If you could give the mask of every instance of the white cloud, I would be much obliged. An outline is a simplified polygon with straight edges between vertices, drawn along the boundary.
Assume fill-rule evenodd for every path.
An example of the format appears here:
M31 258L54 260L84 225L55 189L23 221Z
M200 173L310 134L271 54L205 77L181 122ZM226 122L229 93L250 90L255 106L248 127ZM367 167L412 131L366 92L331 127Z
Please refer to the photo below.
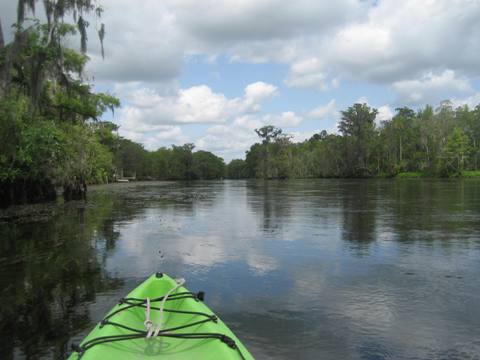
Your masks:
M189 137L185 136L179 126L165 125L159 125L148 127L142 125L134 129L123 126L120 127L119 132L121 136L142 144L149 150L156 150L161 146L169 146L172 144L185 143L189 141Z
M454 107L454 108L466 105L471 109L474 109L475 107L480 105L480 92L476 92L476 93L472 95L465 98L454 98L451 100Z
M366 5L358 0L338 0L334 2L312 2L308 0L289 2L278 0L257 1L253 0L230 1L209 0L201 2L191 0L159 2L155 0L144 0L141 7L129 0L101 0L106 11L101 21L106 24L107 34L105 44L107 57L104 62L101 57L98 41L91 41L89 51L92 61L88 70L96 79L119 81L140 81L151 82L168 81L179 77L186 58L192 55L204 55L213 60L219 54L225 54L233 60L240 60L256 62L278 60L289 62L298 58L298 53L304 34L328 33L331 29L346 23L365 11ZM95 39L97 30L93 20L89 32L89 39Z
M224 122L231 108L236 106L235 101L229 100L222 94L215 93L207 86L201 85L185 89L180 89L176 94L164 96L160 95L150 88L141 88L133 90L127 98L128 103L119 111L119 121L121 126L129 130L138 131L148 131L147 127L154 131L156 126L170 124L184 124Z
M244 102L246 106L251 108L252 110L256 111L260 110L260 104L264 101L270 99L278 94L278 89L276 86L259 81L248 85L245 89Z
M302 60L295 63L291 66L289 74L285 81L288 86L311 88L315 88L319 90L328 90L327 81L327 76L325 72L324 65L318 58L309 58L311 59Z
M216 125L208 129L207 130L205 135L196 140L196 144L199 149L211 151L224 158L226 162L227 162L234 158L242 157L247 149L258 139L253 129L262 125L258 122L258 126L252 123L251 119L239 118L244 120L237 121L237 119L231 124L227 125Z
M214 126L208 129L204 135L196 139L198 148L214 151L221 154L226 153L239 154L244 151L254 142L256 137L254 129L269 124L281 127L296 127L301 123L302 117L291 111L287 111L277 114L259 114L262 104L278 94L277 86L263 82L255 82L246 86L242 97L228 98L223 94L215 92L205 84L163 93L153 88L142 86L138 83L130 83L116 88L126 100L125 106L118 111L118 123L122 135L145 144L148 149L153 149L169 144L196 140L185 135L180 126L190 124L224 124Z
M109 80L118 82L135 81L154 82L171 80L179 77L182 71L185 54L185 50L188 46L188 39L178 25L174 10L163 3L155 0L143 0L141 6L134 2L127 0L102 0L102 5L105 9L102 20L106 25L106 34L105 43L106 59L102 59L99 48L96 22L92 21L89 30L89 54L92 60L88 66L88 72L98 80Z
M378 108L378 113L377 118L381 121L388 120L392 118L393 117L393 113L389 105L384 105Z
M386 121L391 120L394 115L392 110L388 104L386 105L384 105L378 108L378 113L376 117L375 121L377 125L380 125L382 121Z
M178 97L173 105L172 108L175 113L174 118L176 122L187 123L199 123L224 122L232 107L235 107L235 100L228 100L223 94L215 93L206 85L200 85L179 91Z
M315 129L317 130L307 131L296 131L289 133L293 136L292 140L295 142L302 142L309 139L315 134L319 133L322 131L319 129Z
M162 95L152 88L144 87L129 87L121 90L127 103L119 112L120 124L130 130L147 131L146 127L152 127L168 124L194 124L223 123L233 116L240 113L259 112L262 103L277 94L277 87L261 82L256 82L247 86L243 97L228 99L224 94L213 92L211 88L205 85L200 85L178 90L171 94Z
M329 52L332 61L340 61L342 65L350 72L350 75L361 74L365 77L369 77L372 72L378 72L380 69L372 65L384 59L390 60L393 52L391 38L389 29L376 24L366 23L361 24L352 24L341 30L333 37L330 39Z
M262 123L267 124L273 125L277 127L296 127L302 122L303 118L291 111L287 111L277 115L269 114L262 117Z
M319 1L302 0L289 2L278 0L244 0L232 1L208 0L200 2L192 0L142 1L142 6L128 0L102 0L105 11L102 21L107 25L106 50L107 60L101 61L98 43L95 39L98 23L92 19L90 29L90 54L93 60L89 70L97 79L107 79L119 82L132 81L158 82L179 79L185 59L192 55L203 55L211 59L223 54L234 60L282 62L291 67L286 81L288 85L325 89L332 78L358 79L385 84L410 79L429 72L439 73L449 69L460 75L479 76L480 47L479 36L480 2L469 0L432 0L428 1L408 0L403 1L391 0L368 1L356 0ZM1 2L2 24L7 28L14 20L13 8L9 2Z
M282 128L285 127L289 128L298 126L302 122L303 118L292 111L288 111L278 114L252 115L253 114L240 116L233 121L233 125L240 128L251 130L267 125L271 125Z
M179 25L190 33L195 35L205 43L214 43L224 45L241 42L291 38L307 32L316 32L341 24L357 15L363 7L361 2L354 0L338 0L334 2L301 0L293 2L287 2L280 0L268 0L264 1L250 0L223 1L213 0L205 0L200 3L194 0L186 0L182 1L170 0L168 6L175 9Z
M208 0L201 3L192 0L168 1L144 0L141 7L129 0L102 0L105 11L102 21L107 24L106 50L107 58L102 61L96 36L98 23L92 20L89 32L89 53L92 59L87 71L97 79L120 82L139 81L155 83L179 79L186 57L197 54L214 60L220 53L235 60L282 62L291 67L285 81L288 86L303 87L325 90L338 86L338 78L355 79L392 85L403 99L413 103L438 100L435 96L430 100L425 94L436 79L440 81L454 73L457 85L467 90L469 78L480 75L478 64L480 60L480 28L477 20L480 16L480 2L464 0L401 1L391 0L370 1L346 0L313 2L306 0L287 2L279 0L244 0L232 2L215 0ZM14 7L8 2L0 4L4 29L14 20ZM446 97L457 96L458 86L451 81L449 86L444 87Z
M480 44L477 40L480 35L480 28L477 20L480 16L480 2L463 0L408 1L381 0L367 10L365 14L335 30L314 34L310 33L301 39L288 40L289 44L303 42L303 48L297 48L296 54L288 62L292 68L286 83L292 86L310 87L325 89L327 76L332 76L383 84L414 78L430 72L438 73L451 69L457 74L469 77L480 75L477 65L480 60ZM312 62L311 58L320 58L317 66L303 67L301 73L296 67L300 64Z
M447 97L450 97L455 94L467 93L473 91L469 82L465 77L457 77L453 70L445 70L444 72L437 74L430 72L424 75L419 79L397 81L393 83L392 88L398 93L402 100L411 103L416 103L429 101L435 103Z
M362 96L358 98L355 102L355 103L364 104L368 104L369 102L367 97L366 96Z
M319 119L323 119L329 117L336 117L338 116L338 112L336 109L336 102L333 98L325 105L320 106L315 108L307 113L307 116L310 118Z

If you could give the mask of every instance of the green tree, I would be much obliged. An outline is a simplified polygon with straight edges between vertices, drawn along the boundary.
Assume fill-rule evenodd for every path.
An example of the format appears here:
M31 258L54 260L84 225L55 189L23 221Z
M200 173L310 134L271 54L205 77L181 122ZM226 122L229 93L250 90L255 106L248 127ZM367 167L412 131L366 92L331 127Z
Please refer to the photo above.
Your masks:
M373 139L376 135L375 130L375 120L378 110L371 108L366 104L362 104L356 103L345 111L340 112L342 116L338 126L340 133L347 139L346 156L350 172L355 175L370 174L369 161L372 150Z
M172 156L170 157L169 168L169 179L178 180L191 180L194 178L193 167L193 150L195 146L191 143L188 143L181 146L172 145Z
M470 167L474 170L477 170L479 165L480 149L479 145L480 133L480 106L478 106L474 109L470 111L469 106L465 105L456 109L455 116L457 120L457 125L461 127L465 132L468 136L471 144L471 149L470 153L471 165Z
M256 176L262 178L274 178L278 177L278 163L276 164L274 157L276 152L278 152L281 143L288 139L288 135L282 134L282 129L270 125L254 130L262 140L262 143L259 149L260 150L254 157L250 157L246 161L256 160L255 171Z
M389 174L394 175L403 171L417 171L418 167L417 150L420 146L420 142L417 118L415 112L411 109L406 107L396 108L397 114L390 120L382 122L382 127L380 133L380 143L376 145L380 148L378 156L383 158L382 164L384 170Z
M462 129L457 127L453 131L449 136L444 151L445 155L444 164L444 169L447 173L451 173L452 171L456 173L461 173L464 169L464 165L471 149L470 142L468 137Z
M115 155L115 162L117 174L117 177L134 177L140 179L148 177L146 170L145 172L147 161L148 153L142 145L125 138L119 138L118 145Z
M329 134L325 131L323 131L318 134L313 135L305 144L309 145L302 151L307 153L304 163L306 164L307 168L304 172L310 177L344 177L347 170L346 167L344 153L345 141L344 137L333 134Z
M14 202L28 202L51 198L56 186L63 186L68 198L84 197L86 189L86 184L91 181L102 181L111 169L111 157L99 142L91 125L107 110L119 106L119 101L111 95L93 92L92 85L86 82L83 75L83 70L88 59L84 54L86 49L86 28L89 24L84 17L91 13L100 18L102 9L93 2L80 0L64 1L44 0L46 24L35 18L25 23L27 12L34 14L35 0L18 0L18 19L14 26L14 40L8 44L0 43L0 109L4 121L0 127L0 139L6 139L0 160L0 197L4 206ZM65 46L68 37L79 33L82 54ZM76 24L72 25L64 21L69 14L75 18ZM102 24L100 37L102 44L105 31ZM76 143L86 145L78 147Z
M247 170L245 161L241 159L232 159L226 168L226 174L227 178L232 179L242 179L250 177Z
M263 145L258 143L254 143L246 153L245 166L245 170L247 177L252 178L259 178L264 176L265 162L265 150Z
M156 179L162 180L166 180L170 179L170 166L172 155L172 150L163 147L158 149L150 154L150 160L152 163L152 177Z
M263 139L262 141L265 145L266 144L270 143L272 139L275 140L281 133L282 135L282 130L271 125L268 125L258 129L255 129L255 131L259 137Z
M220 179L225 176L225 164L222 158L216 156L212 153L207 151L198 151L193 154L193 166L192 164L193 177L196 179L205 179L203 180Z

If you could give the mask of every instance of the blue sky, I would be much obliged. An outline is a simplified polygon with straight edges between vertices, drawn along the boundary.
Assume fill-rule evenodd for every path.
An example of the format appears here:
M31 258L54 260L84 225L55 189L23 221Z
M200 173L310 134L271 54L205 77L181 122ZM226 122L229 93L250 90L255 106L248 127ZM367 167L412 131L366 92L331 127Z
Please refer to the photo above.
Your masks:
M120 135L142 143L150 151L162 146L194 142L197 148L212 151L228 160L244 157L245 152L256 139L254 129L267 124L277 125L292 135L295 141L303 141L319 130L335 131L340 111L357 102L365 102L379 110L378 123L390 119L396 107L409 106L416 109L430 104L436 107L441 100L450 99L456 107L462 105L476 106L480 101L480 24L480 2L476 0L328 0L287 2L280 0L143 0L139 2L128 0L100 0L106 11L101 20L91 18L88 55L92 58L86 73L94 81L97 90L112 92L120 98L122 105L112 120L120 125ZM15 1L5 1L0 4L0 17L5 30L15 17ZM102 60L96 35L100 22L104 22L107 30L105 42L106 57ZM78 46L77 39L72 39L72 46Z

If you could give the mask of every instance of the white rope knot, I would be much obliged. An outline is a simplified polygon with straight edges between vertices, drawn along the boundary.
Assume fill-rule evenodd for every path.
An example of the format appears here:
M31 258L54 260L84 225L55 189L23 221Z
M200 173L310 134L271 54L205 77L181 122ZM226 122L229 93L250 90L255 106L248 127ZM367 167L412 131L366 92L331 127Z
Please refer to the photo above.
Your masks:
M145 314L145 319L144 324L147 331L147 338L151 337L152 332L153 334L154 327L154 323L151 321L150 316L151 309L150 304L150 298L147 297L146 299L147 305L146 303Z
M148 297L146 298L145 319L144 324L147 331L146 338L156 337L160 332L162 328L163 324L163 320L164 308L166 302L169 296L173 293L179 288L184 285L186 281L183 277L179 279L175 279L176 286L169 290L165 295L162 300L159 311L160 311L160 317L159 322L156 326L150 318L151 308L150 304L150 300Z

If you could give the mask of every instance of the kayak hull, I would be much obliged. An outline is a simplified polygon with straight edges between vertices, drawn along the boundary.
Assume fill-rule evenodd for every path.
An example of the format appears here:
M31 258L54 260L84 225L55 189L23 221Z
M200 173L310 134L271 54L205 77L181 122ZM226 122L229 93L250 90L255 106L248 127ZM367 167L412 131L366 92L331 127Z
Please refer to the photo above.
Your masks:
M104 360L143 359L167 359L171 360L198 359L253 359L247 349L233 333L201 300L202 296L191 293L183 286L177 286L177 282L166 274L154 274L130 293L108 313L104 320L97 325L75 350L68 360L87 360L100 359ZM150 319L154 325L162 324L161 330L158 335L147 338L147 334L145 322L146 318L147 298L149 299ZM163 297L174 289L164 303L163 316L160 311Z

